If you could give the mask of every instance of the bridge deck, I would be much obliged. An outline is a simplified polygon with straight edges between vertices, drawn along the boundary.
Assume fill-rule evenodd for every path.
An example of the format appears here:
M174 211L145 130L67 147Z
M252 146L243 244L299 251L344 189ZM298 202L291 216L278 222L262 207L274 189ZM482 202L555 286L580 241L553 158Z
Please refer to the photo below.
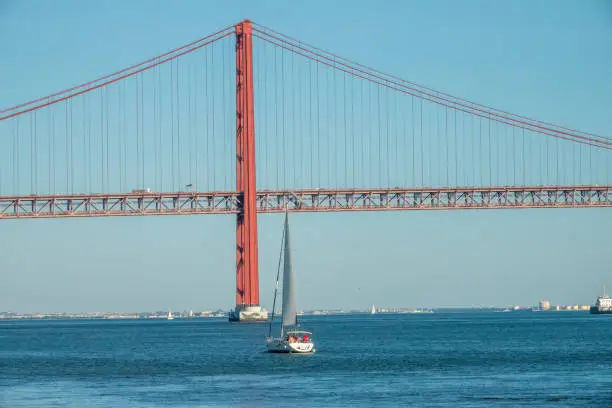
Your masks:
M604 207L612 206L612 186L542 186L520 187L508 186L492 187L426 188L351 189L326 189L263 191L257 191L257 211L261 213L284 212L324 212L357 211L478 209L557 208ZM83 217L197 214L229 214L241 212L241 196L235 192L172 192L152 193L81 194L13 196L0 197L0 219L31 218Z

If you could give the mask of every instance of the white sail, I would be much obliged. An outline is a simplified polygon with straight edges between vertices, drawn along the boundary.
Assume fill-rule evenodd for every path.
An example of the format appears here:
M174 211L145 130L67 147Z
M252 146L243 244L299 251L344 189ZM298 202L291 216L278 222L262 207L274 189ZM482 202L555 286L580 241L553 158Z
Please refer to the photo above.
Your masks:
M297 322L296 305L293 283L294 279L291 265L290 244L289 227L288 220L288 216L286 213L285 222L285 237L283 259L284 259L283 280L282 318L282 327L295 326Z

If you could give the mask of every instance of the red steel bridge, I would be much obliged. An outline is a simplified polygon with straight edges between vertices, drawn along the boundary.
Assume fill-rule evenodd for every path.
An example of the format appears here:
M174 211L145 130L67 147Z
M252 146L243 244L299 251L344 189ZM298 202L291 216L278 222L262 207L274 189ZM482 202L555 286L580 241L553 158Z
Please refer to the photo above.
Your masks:
M557 208L612 207L610 138L518 115L441 92L391 75L302 42L271 29L246 20L188 44L101 78L0 111L0 219L198 214L236 214L236 305L259 305L257 230L257 212L369 211L392 210Z

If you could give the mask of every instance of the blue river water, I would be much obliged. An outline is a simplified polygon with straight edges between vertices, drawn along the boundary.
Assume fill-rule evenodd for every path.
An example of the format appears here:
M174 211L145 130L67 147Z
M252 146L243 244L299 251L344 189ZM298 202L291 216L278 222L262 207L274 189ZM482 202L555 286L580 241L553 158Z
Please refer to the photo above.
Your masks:
M442 407L537 406L541 407L578 406L612 407L612 316L596 316L581 312L500 312L389 315L354 315L305 317L303 325L314 332L318 350L314 355L282 355L265 353L266 325L231 324L222 319L13 321L0 322L0 407L204 407L211 406L244 407L421 406Z

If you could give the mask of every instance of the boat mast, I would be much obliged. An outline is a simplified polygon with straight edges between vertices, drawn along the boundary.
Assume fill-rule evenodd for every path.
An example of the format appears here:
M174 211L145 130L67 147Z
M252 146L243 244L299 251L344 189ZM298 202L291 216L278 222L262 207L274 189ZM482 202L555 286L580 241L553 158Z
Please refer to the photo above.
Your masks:
M285 220L284 248L283 259L283 272L282 305L282 313L281 338L284 334L284 329L286 326L293 327L297 326L297 317L295 299L293 284L294 277L292 271L290 248L290 238L288 218L288 213L285 213Z
M284 245L285 233L285 228L283 228L281 243L281 247L279 253L276 282L274 293L273 306L271 318L269 326L269 330L268 337L271 337L272 326L275 314L275 307L278 289L278 285L280 276L281 263ZM282 332L281 335L282 338Z

